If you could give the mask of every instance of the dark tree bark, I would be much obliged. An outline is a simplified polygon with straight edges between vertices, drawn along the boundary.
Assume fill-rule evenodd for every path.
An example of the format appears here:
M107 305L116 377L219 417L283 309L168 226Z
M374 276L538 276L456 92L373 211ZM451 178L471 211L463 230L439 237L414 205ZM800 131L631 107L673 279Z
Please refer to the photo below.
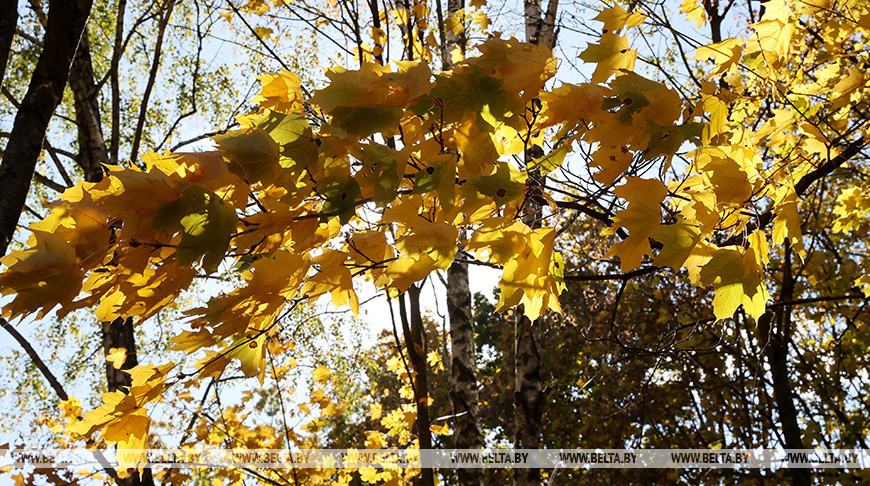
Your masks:
M425 338L425 334L420 305L420 288L412 284L406 293L410 304L410 313L404 303L405 295L400 296L399 300L402 325L406 348L413 371L412 384L417 411L416 428L420 450L432 449L432 443L430 427L431 423L428 407L428 383ZM430 468L422 468L419 476L415 478L414 485L429 486L434 486L434 471Z
M796 408L794 404L794 393L789 376L788 361L788 347L792 336L791 305L779 306L774 312L768 311L759 318L757 329L759 340L769 364L773 385L773 398L784 439L786 449L804 449ZM791 267L791 248L787 245L785 249L783 277L779 300L781 302L791 302L794 297L794 278ZM789 473L795 486L809 486L811 482L810 469L790 468Z
M50 5L43 50L30 81L27 92L19 107L0 167L0 184L3 188L3 196L0 200L0 255L5 254L23 209L48 125L53 113L61 101L73 58L91 9L92 0L52 0Z
M0 84L5 77L5 70L10 53L18 17L17 0L0 0Z
M542 422L545 398L542 386L540 336L539 335L540 319L533 322L522 314L523 310L518 308L515 326L515 375L514 448L519 449L536 449L540 447L542 439ZM514 472L514 485L538 485L541 481L540 470L536 468L516 468Z
M127 351L126 358L120 368L115 368L113 364L106 361L106 370L107 382L109 391L118 391L127 392L132 383L131 376L126 370L131 369L138 365L138 360L136 350L135 334L132 317L126 319L119 317L112 322L102 322L102 329L104 353L107 357L111 348L122 348ZM131 471L129 475L123 478L115 476L115 481L118 486L154 486L153 476L150 468L146 468L141 471Z
M102 330L104 354L108 357L111 348L122 348L126 350L126 358L120 368L115 368L113 364L107 361L105 366L108 386L109 391L126 391L131 384L131 375L126 371L138 365L134 329L132 317L126 319L119 317L113 321L102 322Z
M69 83L74 96L75 117L78 131L79 152L75 160L83 170L87 182L98 182L103 177L102 164L108 163L108 152L102 131L100 113L90 51L90 45L88 33L84 32L70 71Z
M467 37L464 29L457 34L445 27L444 20L442 18L440 24L442 49L441 50L442 67L445 71L453 68L452 52L458 48L464 54L466 49ZM448 0L446 19L449 18L464 10L466 6L464 0ZM440 0L438 0L437 5L440 11L441 4Z

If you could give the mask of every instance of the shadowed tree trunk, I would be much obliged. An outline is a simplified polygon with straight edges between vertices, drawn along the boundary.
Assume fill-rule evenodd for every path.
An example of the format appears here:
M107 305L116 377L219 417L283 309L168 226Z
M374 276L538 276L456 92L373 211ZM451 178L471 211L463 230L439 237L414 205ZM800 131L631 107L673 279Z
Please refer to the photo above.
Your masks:
M804 449L802 435L794 402L794 394L789 376L788 361L788 348L792 335L791 306L778 306L774 312L768 311L759 320L757 326L758 337L769 365L773 384L773 398L784 439L786 449ZM791 302L794 296L794 278L791 267L791 247L786 245L783 264L783 277L779 300L781 302ZM795 486L809 486L811 482L810 469L790 468L789 473Z
M29 83L28 90L19 107L0 167L0 185L3 189L3 195L0 199L0 255L4 255L13 236L28 193L48 125L55 110L61 101L70 71L70 67L91 9L92 0L54 0L50 3L43 49Z
M453 406L454 446L458 449L478 449L483 447L483 439L479 424L479 391L478 387L471 299L469 285L468 264L454 262L448 269L447 302L450 324L451 358L451 381L450 398ZM457 472L459 486L481 485L483 480L482 469L461 468Z
M79 152L75 160L83 170L86 182L97 182L102 179L103 173L101 164L108 163L108 152L102 131L101 120L97 96L97 89L94 78L88 33L85 32L71 68L69 83L74 96L75 117L78 131Z
M425 334L420 305L420 288L416 285L411 285L406 293L410 305L407 309L404 302L405 294L399 297L401 319L406 348L413 371L412 384L416 403L417 417L415 422L420 450L432 449L432 444L428 403L429 396L428 389L427 362L426 355ZM414 484L424 486L434 486L434 471L430 468L422 468L420 474L415 477Z
M10 53L18 17L17 0L0 0L0 82L1 84L5 76L5 70Z

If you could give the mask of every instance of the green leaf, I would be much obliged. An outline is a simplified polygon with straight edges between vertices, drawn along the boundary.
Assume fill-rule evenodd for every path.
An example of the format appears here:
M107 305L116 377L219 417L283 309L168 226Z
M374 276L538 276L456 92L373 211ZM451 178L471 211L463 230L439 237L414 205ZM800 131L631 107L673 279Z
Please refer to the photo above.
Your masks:
M384 107L349 107L337 107L330 112L333 117L331 124L347 133L364 139L376 133L381 133L385 136L391 136L398 133L398 125L403 113L402 108Z
M236 229L237 217L233 208L214 194L197 185L189 185L183 190L180 198L163 206L154 219L154 227L159 231L173 232L181 230L182 238L177 248L176 258L180 265L188 265L203 257L202 268L210 273L214 272L224 257L231 238Z
M700 239L700 231L698 227L686 221L682 220L674 224L664 225L657 227L650 235L664 246L655 259L654 266L668 266L675 270L679 270L699 241Z
M496 171L491 175L475 178L470 178L469 181L480 193L490 197L500 206L525 194L526 186L526 178L525 174L521 172L512 164L505 162L498 162L496 165Z
M357 175L362 181L364 185L371 185L373 189L373 200L380 205L384 205L396 198L400 180L397 157L399 153L390 147L376 143L369 143L365 148L362 155L363 167Z
M280 147L267 131L260 128L251 128L251 129L231 131L221 135L217 135L212 138L224 152L229 161L228 166L229 170L247 182L259 182L266 184L274 181L279 169L279 161Z
M317 191L325 200L322 207L323 219L325 220L338 215L342 224L346 223L354 216L357 201L361 198L361 191L358 182L353 178L348 177L346 178L328 177L317 183Z
M546 175L560 167L561 167L569 150L569 145L563 145L550 152L550 153L533 161L529 165L529 170L532 171L537 169L541 171L541 175Z

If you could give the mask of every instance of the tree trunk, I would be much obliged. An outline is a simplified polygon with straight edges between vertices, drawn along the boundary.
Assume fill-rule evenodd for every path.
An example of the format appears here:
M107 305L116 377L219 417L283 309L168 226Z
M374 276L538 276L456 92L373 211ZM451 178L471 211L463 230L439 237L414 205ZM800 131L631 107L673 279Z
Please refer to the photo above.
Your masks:
M399 298L401 319L406 347L414 374L412 381L417 412L416 428L420 450L432 449L432 443L430 427L431 423L428 407L428 387L427 364L424 340L425 334L419 300L420 288L412 284L407 292L407 296L410 303L410 312L408 312L404 303L404 295ZM430 468L422 468L419 476L415 478L414 484L425 486L434 486L434 471Z
M75 160L84 171L85 179L89 182L97 182L102 179L103 174L101 164L108 163L108 150L102 133L101 120L91 59L89 37L86 31L82 37L81 43L74 59L70 73L69 84L74 96L75 117L78 130L79 153Z
M79 151L75 160L82 169L88 182L99 182L103 177L102 164L109 163L109 152L102 132L101 119L97 97L97 88L94 78L88 33L85 32L70 71L69 83L74 96L74 103L78 133ZM126 371L138 365L135 331L132 318L125 319L120 317L113 321L101 323L102 340L104 353L107 357L113 347L126 349L127 357L120 369L116 369L110 362L105 363L108 391L124 390L131 385L131 377ZM153 486L153 480L150 469L144 469L141 475L135 470L125 478L120 478L116 481L119 486Z
M765 352L770 368L773 385L773 397L787 449L803 449L802 435L794 402L794 393L790 382L788 366L788 346L791 339L791 306L780 306L773 312L768 311L759 318L757 329L761 346L765 347ZM779 299L782 303L792 301L794 296L794 279L791 269L791 249L786 245L783 265L784 265L782 286ZM811 482L810 470L801 468L789 468L794 486L809 486Z
M68 78L72 61L91 9L91 0L54 0L50 2L48 19L42 52L32 76L26 93L17 112L0 168L0 184L3 188L3 196L0 200L0 255L4 255L12 239L29 190L37 161L41 152L46 131L53 113L61 101Z
M521 306L517 311L515 326L515 380L514 447L518 449L536 449L540 447L542 435L542 421L545 397L542 388L540 337L539 332L541 318L533 322L523 314L523 310ZM536 468L521 469L521 467L514 470L514 482L515 486L539 485L541 481L540 470Z
M445 27L443 18L440 26L442 47L441 51L442 67L445 71L453 68L453 64L452 52L458 48L464 54L466 49L467 37L464 29L457 34ZM465 9L465 0L448 0L448 7L446 15L448 19ZM441 0L437 0L439 9L441 5Z
M518 449L536 449L541 446L543 431L543 412L546 398L542 385L540 337L541 317L534 322L523 315L523 306L517 309L515 325L515 363L514 447ZM555 19L558 8L558 0L550 0L543 18L540 0L525 0L524 14L526 42L545 45L552 50L556 42ZM542 216L541 199L535 195L543 184L540 174L536 171L529 174L527 197L522 217L524 222L531 228L537 227ZM532 486L541 484L540 470L536 468L521 469L516 468L513 477L515 486ZM524 156L527 167L531 161L544 155L542 147L535 145L527 146Z
M469 287L468 264L454 262L447 270L447 305L450 322L451 360L451 381L450 398L453 406L454 446L458 449L483 449L483 439L479 424L479 391L478 387L471 296ZM483 481L483 469L460 468L458 472L458 484L462 486L481 485Z
M106 362L106 371L108 391L122 391L127 392L132 382L130 374L125 371L139 365L136 351L135 334L132 317L125 319L120 317L113 321L102 323L102 332L104 353L107 357L111 348L123 348L127 350L126 358L120 369L116 369L112 363ZM154 486L153 476L150 468L144 468L140 476L139 471L132 470L128 476L123 478L116 478L116 485L121 486Z
M468 264L454 261L447 270L447 303L450 326L451 355L450 364L450 390L449 394L453 409L454 447L460 449L481 449L484 445L479 423L479 389L477 374L472 311L472 298L470 290ZM442 17L440 24L442 47L441 54L443 70L452 69L454 65L451 53L457 48L464 53L466 46L466 36L464 31L457 34L446 28ZM483 484L483 469L460 468L457 473L459 486L479 486ZM465 0L448 0L446 17L449 18L465 8ZM440 0L437 0L440 14Z
M5 76L5 70L10 53L18 18L17 4L17 0L0 0L0 82L1 84Z

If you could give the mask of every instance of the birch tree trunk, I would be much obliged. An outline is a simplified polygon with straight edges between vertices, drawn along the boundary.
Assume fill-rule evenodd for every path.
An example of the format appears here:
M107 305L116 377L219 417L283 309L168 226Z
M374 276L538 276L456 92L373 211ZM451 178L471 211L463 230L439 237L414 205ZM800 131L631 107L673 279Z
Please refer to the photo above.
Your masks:
M479 424L479 386L478 388L471 296L469 285L468 264L454 262L447 270L447 303L450 322L451 358L451 381L450 398L453 406L454 446L458 449L483 449L483 439ZM457 473L459 486L479 486L483 484L483 469L460 468Z
M455 260L447 270L447 303L450 326L451 357L450 362L450 397L453 415L454 447L458 449L483 449L483 439L479 423L479 387L477 376L476 349L474 339L472 300L469 284L469 273L468 264ZM466 45L465 31L457 33L445 28L444 17L439 15L440 24L442 68L448 70L454 67L452 52L457 49L464 53ZM460 468L457 472L458 486L481 486L483 482L483 470L479 469ZM446 19L456 15L465 8L465 0L448 0ZM456 256L460 258L461 250ZM438 6L440 14L440 0Z
M533 322L525 316L520 307L515 322L515 363L514 447L518 449L538 449L541 445L543 432L542 421L546 397L542 385L540 337L541 318ZM558 0L550 0L547 10L543 17L540 0L525 0L524 11L526 41L535 44L541 44L553 49L556 40L555 19L558 8ZM542 184L539 173L530 173L523 219L528 226L535 228L542 215L541 206L536 194ZM514 486L540 485L541 481L540 469L535 468L516 468L514 472ZM544 155L541 146L528 146L524 155L526 166L533 160Z

